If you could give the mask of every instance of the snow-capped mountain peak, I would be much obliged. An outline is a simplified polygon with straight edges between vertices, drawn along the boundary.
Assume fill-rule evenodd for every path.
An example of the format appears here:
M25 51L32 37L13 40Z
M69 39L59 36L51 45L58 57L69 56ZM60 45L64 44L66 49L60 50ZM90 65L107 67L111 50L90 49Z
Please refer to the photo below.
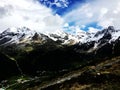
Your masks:
M30 40L31 40L31 39L35 33L35 31L31 30L30 29L25 27L19 28L11 27L13 28L9 28L1 33L0 35L0 39L1 45L8 44L16 43L17 44L22 42L26 42Z
M109 44L111 41L115 41L120 36L120 30L115 30L113 26L109 26L108 28L104 29L103 30L99 31L97 33L91 34L89 35L89 38L88 37L86 38L86 42L95 41L97 42L103 39L107 39L109 41ZM88 35L87 36L88 36Z
M70 34L67 33L61 30L58 30L52 33L47 33L46 35L51 39L55 41L61 41L62 43L61 44L73 45L74 44L79 42L78 37L74 35Z
M13 33L23 33L28 34L26 33L31 32L33 31L26 27L18 28L12 27L10 28L9 28L6 30L2 32L2 34Z

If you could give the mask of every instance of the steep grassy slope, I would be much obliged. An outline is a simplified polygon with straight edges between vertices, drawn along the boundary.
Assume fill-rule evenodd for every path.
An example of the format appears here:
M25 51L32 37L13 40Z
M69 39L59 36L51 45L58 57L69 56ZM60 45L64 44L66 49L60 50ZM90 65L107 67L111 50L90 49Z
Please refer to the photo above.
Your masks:
M9 90L45 90L119 90L120 88L120 56L115 56L117 57L114 57L106 59L105 58L99 59L100 60L95 62L93 59L93 62L89 63L84 63L83 67L81 62L81 67L76 68L67 70L68 71L61 71L64 69L57 69L58 71L51 69L52 67L47 71L42 72L38 75L32 78L27 75L27 76L13 78L7 81L9 82L7 82L10 86L6 88ZM11 81L12 79L12 83ZM80 62L79 63L80 65Z

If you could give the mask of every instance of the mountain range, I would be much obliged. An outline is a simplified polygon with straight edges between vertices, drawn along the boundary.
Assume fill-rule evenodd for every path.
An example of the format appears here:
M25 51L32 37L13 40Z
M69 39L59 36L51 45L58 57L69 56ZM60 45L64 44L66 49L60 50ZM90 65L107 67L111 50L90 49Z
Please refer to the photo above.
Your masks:
M30 29L26 27L20 28L9 28L6 30L0 33L0 63L0 79L1 81L17 75L24 76L32 76L32 77L36 76L38 77L43 76L47 76L47 80L48 78L50 79L54 77L54 76L58 77L67 73L71 71L77 70L88 66L94 66L111 58L120 56L120 30L116 30L112 25L107 28L99 31L95 33L93 33L82 31L74 35L61 31L57 31L52 33L41 33L36 31L30 30ZM117 61L114 61L113 64Z
M86 32L81 30L75 35L73 35L66 33L62 31L57 31L53 33L43 33L45 34L36 31L30 30L30 29L26 27L20 28L9 28L1 33L0 34L0 44L1 46L5 46L12 44L17 44L15 45L23 44L27 44L27 43L29 44L33 42L36 43L40 43L42 44L43 42L47 42L47 40L51 40L50 39L55 42L58 41L62 42L60 43L65 45L69 44L73 44L72 45L79 43L81 44L94 41L97 43L102 39L108 39L109 43L113 42L117 39L119 38L120 34L120 30L115 30L113 26L110 26L106 29L102 30L95 33Z

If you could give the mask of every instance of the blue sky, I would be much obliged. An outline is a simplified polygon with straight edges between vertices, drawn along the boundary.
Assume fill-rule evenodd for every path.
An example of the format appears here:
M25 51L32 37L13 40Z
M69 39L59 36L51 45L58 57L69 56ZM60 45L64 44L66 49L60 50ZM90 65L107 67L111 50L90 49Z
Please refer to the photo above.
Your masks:
M13 27L24 27L24 26L36 31L43 32L53 32L57 30L65 30L71 32L74 32L80 30L88 31L93 32L106 28L111 25L118 29L119 27L120 29L120 16L119 18L120 12L120 0L0 0L0 32L8 28ZM66 30L67 28L70 30Z
M87 0L62 0L64 1L60 0L56 0L58 4L59 2L61 5L62 6L58 6L57 4L50 5L56 1L54 0L39 0L39 2L47 7L52 9L55 14L57 13L58 14L62 16L68 12L74 9L75 6L79 3L79 4L87 2L85 1Z
M91 0L39 0L39 2L43 5L44 5L49 8L51 8L54 14L57 14L61 16L61 17L65 17L63 16L75 9L79 6L84 4L90 1ZM87 31L89 30L89 27L93 27L97 29L98 31L98 29L102 29L102 27L97 25L97 22L93 22L86 24L86 26L81 28L82 30ZM71 22L73 21L69 22L68 21L69 26L75 26L76 22L75 24L76 21ZM65 28L64 30L68 32L74 32L69 29ZM58 3L60 4L62 5L58 5Z

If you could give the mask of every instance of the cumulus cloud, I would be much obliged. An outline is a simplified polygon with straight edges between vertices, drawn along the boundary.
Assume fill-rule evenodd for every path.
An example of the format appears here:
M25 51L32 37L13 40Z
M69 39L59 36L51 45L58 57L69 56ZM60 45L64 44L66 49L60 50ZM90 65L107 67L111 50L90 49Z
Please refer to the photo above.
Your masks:
M101 29L97 29L93 27L89 27L88 30L89 33L95 33L99 31Z
M35 30L42 32L47 31L51 32L61 28L63 24L64 20L58 15L53 15L53 14L51 9L46 7L42 5L36 0L0 0L0 31L4 30L10 27L22 27L24 26L29 28Z
M79 26L81 25L77 25L73 26L75 25L71 26L67 23L64 25L64 31L65 31L71 34L77 35L81 35L87 33L85 32L91 33L95 33L99 31L100 31L100 29L93 27L88 27L88 30L85 30L86 26L84 25Z
M51 4L58 6L56 7L62 7L63 8L68 7L69 3L69 1L67 0L54 0L54 3Z
M91 0L91 1L78 5L77 8L72 11L69 12L64 15L64 19L68 22L73 22L77 25L86 25L90 23L97 22L98 27L99 26L102 26L104 28L109 27L107 26L112 25L116 27L116 28L120 28L120 16L119 18L120 12L120 0Z
M44 3L42 4L49 6L47 7L51 7L55 6L60 8L64 8L68 7L69 3L69 0L40 0L40 2Z

